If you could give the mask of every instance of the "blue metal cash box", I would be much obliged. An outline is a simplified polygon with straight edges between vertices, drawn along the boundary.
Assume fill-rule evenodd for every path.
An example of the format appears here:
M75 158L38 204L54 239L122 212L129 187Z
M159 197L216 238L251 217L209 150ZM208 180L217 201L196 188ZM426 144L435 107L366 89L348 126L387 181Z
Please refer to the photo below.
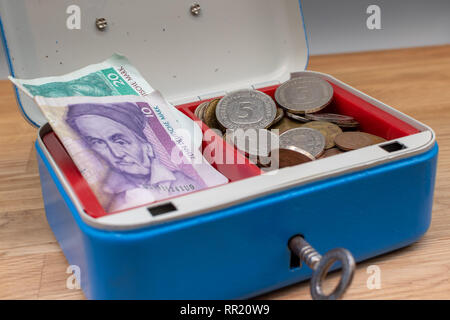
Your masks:
M40 127L36 144L42 189L47 219L69 263L80 267L82 289L89 299L231 299L252 297L309 278L312 271L307 267L291 268L288 241L293 235L302 234L320 253L336 247L348 248L359 262L418 241L430 225L438 149L433 130L415 120L325 74L318 74L333 85L335 96L330 110L355 116L365 131L385 137L388 142L290 168L281 169L274 174L244 174L229 168L219 168L233 180L229 184L172 199L173 211L155 217L151 213L160 203L94 219L81 203L80 176L61 144L32 102L19 95L19 104L27 119ZM202 101L235 89L252 87L273 95L274 89L294 72L306 68L307 49L300 7L297 0L247 0L232 4L217 0L200 3L202 10L199 16L191 15L188 1L141 1L121 3L110 1L106 7L77 0L83 18L80 30L65 29L66 5L55 0L38 4L31 0L1 1L2 33L12 73L21 78L32 78L52 74L61 74L100 60L117 50L125 53L149 81L189 116ZM104 16L110 24L107 31L97 31L93 21ZM55 20L46 24L36 22L47 21L51 15Z

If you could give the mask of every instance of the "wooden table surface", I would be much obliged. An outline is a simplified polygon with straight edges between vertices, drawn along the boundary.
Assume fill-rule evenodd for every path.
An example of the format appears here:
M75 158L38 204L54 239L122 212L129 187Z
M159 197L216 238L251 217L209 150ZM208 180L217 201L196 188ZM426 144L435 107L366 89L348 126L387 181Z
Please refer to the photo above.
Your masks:
M450 63L450 46L431 47L311 57L308 69L328 73L366 93L429 125L436 131L440 150L432 224L426 235L418 242L408 247L359 264L352 285L345 298L352 299L450 299L449 269L450 265ZM22 117L18 110L11 84L7 81L0 81L0 299L84 299L83 293L77 289L67 289L66 281L69 276L66 272L68 265L46 221L41 194L36 157L33 144L36 136L36 129L31 127ZM309 284L305 282L266 295L261 298L280 299L309 299ZM381 273L381 289L368 289L366 282L369 276L366 269L372 265L379 266Z

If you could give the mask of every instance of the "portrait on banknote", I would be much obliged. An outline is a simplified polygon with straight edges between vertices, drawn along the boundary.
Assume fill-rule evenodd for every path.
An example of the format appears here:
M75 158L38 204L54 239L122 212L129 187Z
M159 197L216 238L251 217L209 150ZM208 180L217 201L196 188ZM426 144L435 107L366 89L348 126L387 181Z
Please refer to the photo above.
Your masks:
M162 105L158 95L152 104L149 98L123 97L96 97L38 98L37 101L50 123L106 212L111 213L179 195L197 191L213 186L225 183L229 180L216 170L195 150L176 135L176 123L167 106Z
M168 150L174 147L170 140L166 140L166 150L150 137L157 128L146 127L146 119L139 109L139 105L132 103L102 104L94 104L87 103L81 104L69 105L66 117L66 122L82 140L87 148L89 149L108 166L109 170L104 179L102 189L106 195L110 195L110 201L105 207L110 211L120 210L124 204L138 201L141 197L145 203L187 192L199 190L205 187L203 181L194 175L190 176L186 173L179 170L175 164L171 163ZM149 140L153 140L152 144Z

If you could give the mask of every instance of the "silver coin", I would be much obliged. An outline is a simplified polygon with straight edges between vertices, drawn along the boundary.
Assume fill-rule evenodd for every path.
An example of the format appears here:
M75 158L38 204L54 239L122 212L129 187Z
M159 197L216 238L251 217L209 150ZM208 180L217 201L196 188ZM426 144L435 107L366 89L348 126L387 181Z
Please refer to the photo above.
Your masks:
M317 121L321 121L330 122L335 124L342 128L351 129L353 129L359 127L359 122L354 119L353 117L339 114L327 113L313 113L311 114L305 114L305 117L311 120Z
M286 111L285 113L287 117L291 118L292 119L303 123L307 123L311 121L305 117L304 117L300 115L294 114Z
M201 103L195 110L194 113L197 118L203 121L204 112L206 108L209 104L209 101Z
M231 144L232 144L239 150L247 156L264 157L269 155L272 150L279 147L279 136L271 131L264 129L257 129L259 130L249 129L245 130L241 129L234 130L227 130L226 135L226 141Z
M319 111L326 107L331 101L333 97L333 88L329 83L318 76L310 74L303 76L289 80L278 87L275 93L275 98L278 103L279 104L290 112L298 114L311 113Z
M268 127L274 120L276 116L276 105L271 97L259 91L253 90L239 90L226 95L225 97L221 99L216 108L216 118L223 127L227 129L239 129L237 128L247 129L251 128L256 129L263 129Z
M316 158L321 155L324 151L325 146L326 142L325 138L323 134L317 130L309 128L296 128L289 130L280 135L280 148L286 148L290 146L293 146L304 150L312 155Z
M290 79L298 78L303 77L309 76L314 77L318 77L318 75L314 73L305 71L301 71L297 72L292 72L290 75Z
M272 123L269 126L269 128L279 123L284 117L285 113L283 109L281 108L277 108L277 111L276 116Z
M317 114L311 113L307 113L309 114L305 114L305 117L311 120L319 121L323 121L336 123L345 122L352 122L356 120L353 117L339 114L327 113L321 113Z

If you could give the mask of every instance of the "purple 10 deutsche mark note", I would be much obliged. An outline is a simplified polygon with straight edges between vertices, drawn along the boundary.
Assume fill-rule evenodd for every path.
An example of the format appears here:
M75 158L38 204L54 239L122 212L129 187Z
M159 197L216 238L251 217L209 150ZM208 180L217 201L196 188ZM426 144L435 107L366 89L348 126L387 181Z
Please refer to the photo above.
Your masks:
M189 135L189 131L183 131L170 111L171 106L166 105L164 98L156 91L147 97L126 96L112 97L80 97L52 98L36 97L36 101L83 176L90 186L105 210L109 213L130 208L175 196L192 192L227 183L228 179L216 170L205 160Z

